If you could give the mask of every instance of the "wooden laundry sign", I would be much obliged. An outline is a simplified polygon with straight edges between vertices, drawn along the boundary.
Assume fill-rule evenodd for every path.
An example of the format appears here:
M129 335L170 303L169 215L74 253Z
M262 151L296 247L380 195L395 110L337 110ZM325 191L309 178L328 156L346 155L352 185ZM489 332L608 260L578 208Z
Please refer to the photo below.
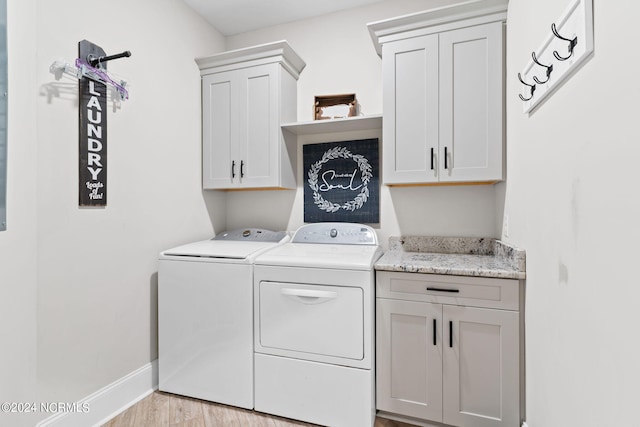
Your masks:
M82 76L79 81L79 206L106 206L107 202L107 135L106 84ZM105 52L98 46L83 39L79 44L79 58L83 59L87 58L104 56ZM102 68L106 68L106 65L102 64Z

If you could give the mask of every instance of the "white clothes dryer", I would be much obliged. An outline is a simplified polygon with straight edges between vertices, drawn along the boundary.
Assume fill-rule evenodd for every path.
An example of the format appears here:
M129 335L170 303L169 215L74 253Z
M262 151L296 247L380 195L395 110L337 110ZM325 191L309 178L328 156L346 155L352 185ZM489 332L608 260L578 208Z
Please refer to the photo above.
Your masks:
M375 421L374 328L375 272L373 266L381 254L375 231L367 225L344 223L317 223L300 227L290 242L279 246L257 257L254 266L255 377L255 410L332 427L372 427Z
M158 282L159 389L163 391L250 409L254 407L253 370L253 262L258 255L289 240L287 233L248 228L221 233L214 238L181 246L161 252L159 259Z

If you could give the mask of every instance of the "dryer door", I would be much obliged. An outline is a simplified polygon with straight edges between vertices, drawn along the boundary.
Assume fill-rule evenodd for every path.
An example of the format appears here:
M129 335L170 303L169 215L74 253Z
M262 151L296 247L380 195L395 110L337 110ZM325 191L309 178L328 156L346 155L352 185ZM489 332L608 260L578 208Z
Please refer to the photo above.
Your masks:
M259 287L259 339L264 351L269 348L359 360L364 358L363 330L364 326L363 299L363 289L356 287L347 287L261 281Z

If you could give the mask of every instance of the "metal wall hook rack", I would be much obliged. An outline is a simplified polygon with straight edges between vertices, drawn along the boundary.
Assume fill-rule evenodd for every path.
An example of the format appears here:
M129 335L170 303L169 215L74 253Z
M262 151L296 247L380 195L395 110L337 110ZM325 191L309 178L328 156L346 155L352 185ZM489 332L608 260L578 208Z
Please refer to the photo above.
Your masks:
M522 84L519 97L523 104L523 113L530 113L544 100L560 87L562 83L573 75L592 55L594 49L593 30L593 0L565 0L568 4L563 14L551 24L551 28L540 47L532 52L529 61L518 75L518 79ZM541 77L542 71L540 67L544 69L546 78ZM568 54L559 54L567 49ZM535 89L532 84L526 82L535 82Z

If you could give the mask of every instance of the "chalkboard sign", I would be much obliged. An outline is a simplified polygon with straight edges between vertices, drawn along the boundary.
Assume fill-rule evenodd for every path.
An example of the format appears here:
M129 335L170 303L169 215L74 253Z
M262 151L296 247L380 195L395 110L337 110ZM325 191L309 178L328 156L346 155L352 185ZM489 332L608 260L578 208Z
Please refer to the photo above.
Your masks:
M379 149L378 139L361 140L303 145L303 163L305 180L304 193L304 221L309 223L318 222L353 222L369 224L379 224Z

